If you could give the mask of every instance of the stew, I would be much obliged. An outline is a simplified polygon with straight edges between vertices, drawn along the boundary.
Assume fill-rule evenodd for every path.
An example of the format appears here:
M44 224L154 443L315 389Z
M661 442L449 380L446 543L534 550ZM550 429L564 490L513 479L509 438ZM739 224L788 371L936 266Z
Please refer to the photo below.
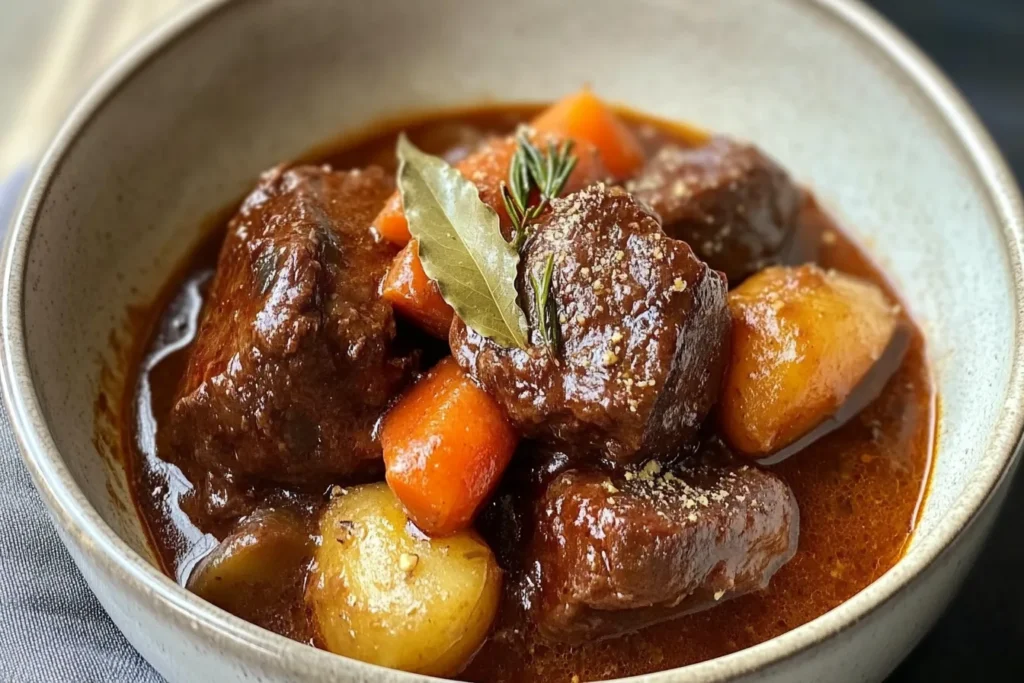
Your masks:
M928 486L938 408L921 334L881 272L784 169L753 145L606 105L587 90L546 108L505 105L427 114L389 122L266 172L227 220L218 222L147 311L123 411L123 439L135 500L165 571L189 589L240 617L304 643L386 666L473 681L590 680L652 672L713 658L763 642L835 608L895 565L909 541Z

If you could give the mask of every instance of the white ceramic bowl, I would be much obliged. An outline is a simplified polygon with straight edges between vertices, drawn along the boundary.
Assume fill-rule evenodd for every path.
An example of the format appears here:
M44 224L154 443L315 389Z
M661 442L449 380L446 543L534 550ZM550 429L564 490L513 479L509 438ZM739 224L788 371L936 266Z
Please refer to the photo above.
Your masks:
M955 90L916 49L869 10L846 0L615 1L484 0L339 2L308 0L209 1L163 26L115 65L75 109L42 162L7 243L2 304L4 395L28 466L66 544L99 599L136 648L171 681L408 681L417 678L330 655L259 629L193 597L157 570L128 497L122 469L102 439L94 442L94 404L101 389L115 388L120 378L100 371L118 364L116 338L130 304L148 301L197 238L202 218L244 191L259 170L384 115L485 100L547 100L589 81L602 95L666 117L688 120L759 142L813 189L880 261L924 327L942 399L938 462L918 533L904 559L871 586L822 617L769 642L713 661L645 677L645 681L759 680L878 680L894 667L945 606L977 551L1003 496L1022 427L1022 209L1016 186L989 138Z

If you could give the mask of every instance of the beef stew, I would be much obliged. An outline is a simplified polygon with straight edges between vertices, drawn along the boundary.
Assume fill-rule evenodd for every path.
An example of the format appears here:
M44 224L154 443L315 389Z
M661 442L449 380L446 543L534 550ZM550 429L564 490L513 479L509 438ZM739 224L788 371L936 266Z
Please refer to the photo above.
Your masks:
M136 334L139 362L123 406L123 439L136 502L166 571L203 597L263 627L312 645L386 666L474 681L591 680L669 669L747 648L817 617L865 587L897 561L909 541L928 485L938 408L921 334L878 269L777 163L752 146L606 105L586 91L550 107L498 106L425 115L387 123L267 172L226 224L220 222L151 307ZM516 317L497 333L459 295L423 221L428 214L451 222L449 232L491 228L514 257L509 279L525 333L518 344ZM452 202L424 207L412 184L447 183ZM401 134L431 157L428 167L409 151L398 168L395 146ZM467 206L484 219L459 226Z

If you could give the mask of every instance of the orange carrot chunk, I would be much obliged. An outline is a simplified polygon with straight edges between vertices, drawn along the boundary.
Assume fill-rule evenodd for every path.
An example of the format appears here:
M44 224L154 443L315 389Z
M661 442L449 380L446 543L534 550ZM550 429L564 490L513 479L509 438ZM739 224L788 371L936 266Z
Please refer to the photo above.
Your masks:
M434 536L448 535L470 526L476 513L497 484L517 445L518 435L495 400L472 382L451 357L442 361L401 397L384 419L380 435L389 486L402 503L414 523L425 532Z
M638 171L644 159L643 151L639 142L631 131L605 103L588 89L584 89L559 101L540 114L531 124L536 131L554 133L570 138L578 144L589 143L596 147L605 166L618 179L624 179L632 176Z
M387 201L381 211L373 222L372 226L382 238L397 245L405 245L411 238L405 216L400 193L396 190Z
M447 340L454 312L443 298L435 282L429 279L423 269L418 254L418 244L414 239L404 247L395 258L381 285L381 297L389 303L402 315L410 319L427 332L439 338Z

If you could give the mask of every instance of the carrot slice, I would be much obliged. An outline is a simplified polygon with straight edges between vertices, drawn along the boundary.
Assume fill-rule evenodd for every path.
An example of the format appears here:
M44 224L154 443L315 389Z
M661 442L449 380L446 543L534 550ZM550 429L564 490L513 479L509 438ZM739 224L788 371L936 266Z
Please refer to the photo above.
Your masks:
M588 89L584 89L559 101L540 114L532 123L535 130L556 133L574 140L577 144L590 143L596 147L604 164L617 179L625 179L635 174L644 160L642 147L632 132L605 103Z
M449 535L469 526L478 510L493 490L510 460L518 442L518 436L499 405L464 373L450 356L443 360L401 397L384 419L380 434L388 484L417 526L430 535Z
M410 319L426 331L439 338L447 340L454 312L443 298L435 282L429 279L422 267L418 254L418 243L412 239L399 253L395 258L381 285L381 297L389 302L401 314Z

